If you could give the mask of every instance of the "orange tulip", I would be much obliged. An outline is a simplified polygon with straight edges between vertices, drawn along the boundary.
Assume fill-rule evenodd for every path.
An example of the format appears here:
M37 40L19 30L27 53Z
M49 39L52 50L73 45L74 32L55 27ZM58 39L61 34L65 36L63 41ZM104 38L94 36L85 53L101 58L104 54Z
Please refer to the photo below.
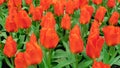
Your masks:
M56 21L52 13L51 12L47 12L45 16L42 17L41 23L40 23L42 27L50 28L54 28L56 23Z
M25 0L26 4L29 5L32 3L32 0Z
M98 5L102 3L102 0L92 0L93 3Z
M17 50L17 44L11 36L9 36L6 41L3 51L6 56L9 57L9 58L14 56Z
M112 13L112 15L109 20L109 24L113 25L117 25L119 17L119 13L115 11L115 12Z
M39 7L34 8L32 15L32 17L34 21L38 21L42 18L43 12L43 10L41 6L37 6Z
M61 23L61 27L66 30L70 29L71 25L71 19L69 15L67 14L66 13L62 19Z
M33 13L35 9L34 5L32 4L30 4L29 13L29 14L33 14Z
M17 16L14 12L13 14L8 15L8 17L6 19L5 28L7 32L17 32L18 30L18 23L16 22L17 18L16 20Z
M80 8L80 0L73 0L74 4L74 9L76 10Z
M86 48L86 53L89 57L93 59L98 58L99 58L102 48L104 41L104 39L100 36L99 35L99 23L96 21L95 20L92 24L90 31L90 32L87 43Z
M120 3L120 0L117 1Z
M70 32L69 41L70 47L70 51L73 53L81 53L82 52L84 47L83 48L84 44L80 34L80 30L78 25L77 25L75 26L74 27Z
M59 38L56 32L53 28L42 28L40 31L40 41L43 46L48 49L55 48L57 45L59 41Z
M113 8L116 4L116 1L114 0L108 0L107 5L109 8Z
M61 0L57 0L54 4L54 13L59 16L64 14L64 7L65 5L63 1Z
M37 64L42 62L42 59L43 55L42 51L40 47L37 43L36 37L33 33L30 38L30 42L27 42L26 45L26 52L24 53L27 53L29 55L30 59L30 64ZM32 56L31 57L31 55L32 55ZM34 57L34 58L33 59L33 57Z
M90 20L93 12L94 10L95 9L91 6L85 5L87 6L85 6L82 8L80 14L81 12L80 17L80 19L79 20L81 24L85 24L89 23Z
M42 6L43 10L47 10L50 6L52 4L52 0L40 0L40 6Z
M31 25L31 20L26 11L24 10L20 10L18 13L18 18L19 20L18 21L19 27L23 29L23 28L26 29L30 27Z
M92 66L92 68L111 68L109 64L104 64L103 62L99 62L95 61L94 62Z
M85 7L83 6L88 5L89 1L90 0L79 0L80 2L79 1L80 7L80 8Z
M115 26L106 26L103 28L103 32L104 34L105 40L108 46L114 46L120 43L120 28Z
M73 14L74 10L74 4L73 0L68 0L66 3L65 8L67 9L65 9L67 14Z
M23 52L24 53L20 52L18 54L17 53L14 61L15 64L15 68L28 68L29 64L30 66L30 60L29 62L30 58L28 54ZM32 54L32 56L33 56L33 55Z
M0 0L0 6L3 2L4 4L4 0Z
M100 6L97 10L95 16L95 20L100 21L98 22L102 22L104 18L105 14L107 11L105 7Z

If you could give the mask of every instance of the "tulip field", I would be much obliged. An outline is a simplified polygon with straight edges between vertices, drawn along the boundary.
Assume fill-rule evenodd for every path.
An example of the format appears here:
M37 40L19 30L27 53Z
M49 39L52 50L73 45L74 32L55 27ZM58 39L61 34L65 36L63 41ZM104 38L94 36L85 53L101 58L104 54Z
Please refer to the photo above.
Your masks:
M120 0L0 0L0 68L120 68Z

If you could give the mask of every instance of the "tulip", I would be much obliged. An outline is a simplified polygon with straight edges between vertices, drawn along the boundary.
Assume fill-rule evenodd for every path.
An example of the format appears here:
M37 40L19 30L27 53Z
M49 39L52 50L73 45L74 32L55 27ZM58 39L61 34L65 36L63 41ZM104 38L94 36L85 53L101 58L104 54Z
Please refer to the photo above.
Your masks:
M92 0L93 3L97 5L101 4L102 2L102 0Z
M116 3L116 1L114 0L108 0L107 5L110 9L111 8L115 7Z

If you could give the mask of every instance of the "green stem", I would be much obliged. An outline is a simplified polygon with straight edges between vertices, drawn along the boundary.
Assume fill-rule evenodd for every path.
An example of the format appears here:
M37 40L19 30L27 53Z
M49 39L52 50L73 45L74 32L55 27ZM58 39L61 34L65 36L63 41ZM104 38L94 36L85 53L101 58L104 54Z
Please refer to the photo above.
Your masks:
M76 63L76 68L78 68L78 58L77 54L75 54L75 58L76 60L75 65Z
M51 66L51 49L49 49L48 52L48 64L49 68L53 68Z
M14 68L14 67L10 62L8 58L6 56L5 60L7 64L10 68Z
M10 58L12 66L14 66L14 58L12 58L14 57Z

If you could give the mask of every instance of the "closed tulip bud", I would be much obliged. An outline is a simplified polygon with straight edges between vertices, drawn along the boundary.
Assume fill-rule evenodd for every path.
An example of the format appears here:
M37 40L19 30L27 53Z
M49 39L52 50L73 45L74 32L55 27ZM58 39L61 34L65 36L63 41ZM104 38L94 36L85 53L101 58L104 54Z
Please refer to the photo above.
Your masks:
M92 66L92 68L111 68L109 64L104 64L103 62L99 62L95 61L94 62Z
M69 15L67 14L66 13L62 19L61 23L61 27L66 30L69 30L71 26L71 19Z
M74 9L76 10L80 8L80 0L73 0L74 4Z
M17 44L11 36L9 36L6 41L3 51L6 56L9 57L9 58L14 56L17 50Z
M106 26L103 28L103 32L104 34L105 40L108 46L114 46L120 43L120 28L115 26Z
M49 28L55 28L56 21L52 13L51 12L47 12L45 16L43 16L40 24L42 27Z
M67 14L73 14L74 10L74 4L73 0L68 0L66 3L65 8L67 9L65 9Z
M80 8L85 7L83 6L88 5L89 1L90 0L79 0Z
M40 41L43 46L48 49L51 49L56 47L59 41L59 38L55 30L56 29L50 28L42 28L40 31Z
M100 6L97 10L95 16L95 20L100 21L98 22L102 22L104 18L105 14L107 11L105 7Z
M52 4L52 0L40 0L40 5L42 6L43 10L47 10L50 6Z
M112 15L109 20L109 24L113 25L117 25L119 17L119 13L115 11L115 12L112 13Z
M4 4L4 0L0 0L0 6L3 2Z
M94 10L95 9L91 6L85 5L87 6L84 6L81 10L80 15L80 19L79 20L81 24L85 24L89 23L90 20L93 12Z
M84 45L83 41L80 34L80 29L78 25L77 25L75 26L74 26L72 30L70 32L69 41L70 47L70 51L73 53L81 53L83 51Z
M32 3L32 0L25 0L26 4L29 5Z
M116 4L116 1L114 0L108 0L107 5L109 8L113 8Z
M87 44L86 47L86 52L87 56L88 56L93 59L101 57L100 56L100 52L101 54L102 47L104 43L104 39L100 36L99 35L99 26L98 28L99 23L96 21L95 20L92 24L90 31L90 35L89 33Z
M14 62L15 64L15 68L28 68L28 67L30 64L30 60L31 60L28 54L24 52L20 52L16 54Z
M101 4L102 2L102 0L92 0L93 3L97 5Z

